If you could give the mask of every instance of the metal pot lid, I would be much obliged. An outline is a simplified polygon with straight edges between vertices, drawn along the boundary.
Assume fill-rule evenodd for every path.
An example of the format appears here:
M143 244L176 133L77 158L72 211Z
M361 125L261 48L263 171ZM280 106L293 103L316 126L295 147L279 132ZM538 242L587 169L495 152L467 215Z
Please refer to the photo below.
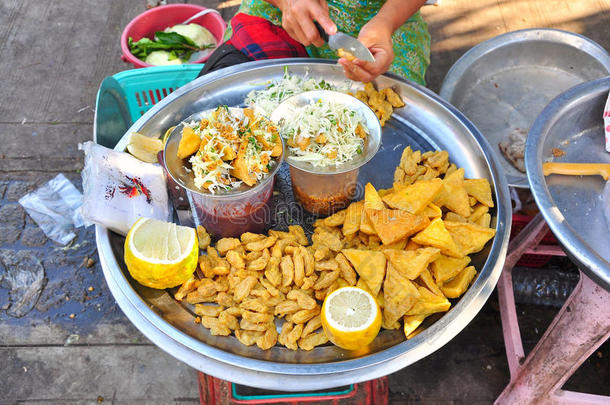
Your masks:
M443 80L439 95L466 115L489 141L505 172L510 186L525 188L529 186L526 174L515 168L500 151L498 144L510 136L524 137L538 115L549 101L564 91L578 84L610 75L610 55L595 42L581 35L556 29L525 29L499 35L475 46L465 53L451 68Z
M96 228L97 245L103 270L109 287L119 305L136 327L162 349L195 368L220 378L263 388L290 391L321 389L378 378L418 361L441 347L459 333L478 313L495 287L504 263L510 231L511 209L507 183L500 165L487 142L474 126L457 110L428 89L391 75L377 78L375 85L382 87L392 87L405 101L406 107L395 110L392 118L383 129L382 143L375 157L360 169L359 182L371 181L379 188L392 186L393 169L399 161L402 150L408 145L421 150L443 149L448 151L454 163L465 168L467 177L486 177L492 185L496 207L490 211L497 235L485 250L474 256L472 262L480 273L473 284L450 311L430 321L428 328L406 342L401 331L383 331L372 344L367 355L359 356L331 345L318 347L309 352L289 350L278 346L267 351L241 345L234 337L211 336L208 330L193 322L193 313L186 307L174 300L167 291L149 289L132 280L122 261L124 239L100 226ZM162 100L138 120L126 133L136 131L149 136L159 135L193 113L220 105L240 106L248 92L282 76L285 65L294 74L320 78L337 85L345 83L342 68L333 61L312 59L282 59L241 64L206 75L182 87ZM280 170L276 183L284 190L290 190L288 175ZM114 149L124 150L128 141L125 135Z
M549 160L577 163L610 163L610 155L605 151L602 113L610 87L610 76L576 86L558 96L544 109L531 128L527 139L525 159L530 187L537 204L546 221L569 255L586 274L606 289L610 289L610 228L604 217L602 195L606 181L599 176L571 176L551 175L545 178L542 172L542 163ZM553 148L559 149L566 154L558 158L553 157Z

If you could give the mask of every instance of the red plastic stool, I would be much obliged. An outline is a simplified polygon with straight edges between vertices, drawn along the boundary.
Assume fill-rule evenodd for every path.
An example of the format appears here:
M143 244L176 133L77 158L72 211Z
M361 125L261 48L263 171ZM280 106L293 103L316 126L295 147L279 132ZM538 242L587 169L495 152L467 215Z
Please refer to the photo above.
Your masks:
M199 371L198 376L200 403L204 405L263 404L296 405L307 404L332 405L384 405L388 403L388 378L384 377L374 380L342 387L319 391L300 393L277 392L264 390L252 389L207 375Z

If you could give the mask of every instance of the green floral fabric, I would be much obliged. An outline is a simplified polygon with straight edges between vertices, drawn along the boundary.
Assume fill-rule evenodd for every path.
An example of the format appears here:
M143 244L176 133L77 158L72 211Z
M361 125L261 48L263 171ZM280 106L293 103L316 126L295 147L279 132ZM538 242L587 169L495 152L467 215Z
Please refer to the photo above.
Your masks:
M393 34L393 40L394 60L389 71L416 82L425 86L425 73L430 61L430 36L427 29L427 25L418 11ZM340 31L352 36L357 37L361 27L374 17L386 0L367 1L363 0L328 0L330 18L334 21ZM281 11L277 8L262 0L243 0L238 11L247 14L262 17L281 27ZM330 49L327 44L320 48L312 46L306 48L311 57L337 59L336 51ZM224 39L229 39L231 35L231 27L229 26Z

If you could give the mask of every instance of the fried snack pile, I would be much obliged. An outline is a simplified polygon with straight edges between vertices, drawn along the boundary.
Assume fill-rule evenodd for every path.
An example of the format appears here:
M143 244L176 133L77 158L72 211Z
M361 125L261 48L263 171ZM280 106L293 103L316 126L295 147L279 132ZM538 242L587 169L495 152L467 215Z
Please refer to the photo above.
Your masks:
M271 230L268 235L245 233L239 238L223 238L212 248L204 230L200 229L200 241L207 254L200 257L201 280L194 277L181 286L174 298L194 304L197 320L215 335L228 335L233 332L239 341L248 346L255 344L265 351L278 343L292 349L310 350L329 341L321 328L320 309L324 298L334 290L343 286L356 286L371 292L382 308L384 329L403 328L407 339L419 333L418 326L431 314L448 311L451 305L449 299L457 298L465 292L476 275L469 254L480 252L496 232L489 228L491 217L488 211L493 204L490 184L484 179L464 180L464 170L450 163L447 151L421 153L408 147L403 152L392 189L378 191L369 183L365 189L365 198L330 216L316 221L311 246L301 226L290 226L288 232ZM284 319L280 334L276 332L275 319Z
M374 87L372 83L366 83L363 91L359 91L352 95L367 104L373 110L380 121L380 125L383 127L388 119L389 120L393 112L394 108L399 108L405 105L399 95L390 88L387 88L377 91Z

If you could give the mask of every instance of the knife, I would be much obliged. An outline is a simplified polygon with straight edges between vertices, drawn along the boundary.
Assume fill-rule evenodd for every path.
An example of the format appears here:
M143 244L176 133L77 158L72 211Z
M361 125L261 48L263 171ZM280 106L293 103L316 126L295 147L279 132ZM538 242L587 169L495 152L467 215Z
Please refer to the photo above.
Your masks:
M375 59L369 49L357 39L344 33L338 32L333 35L328 35L318 22L314 20L314 23L320 35L324 41L328 43L330 48L336 50L342 49L350 53L357 58L369 62L375 62Z
M191 213L189 202L184 188L177 184L169 174L164 161L163 151L159 151L157 155L159 164L160 164L164 171L167 183L168 193L180 224L184 226L195 227L195 225Z

